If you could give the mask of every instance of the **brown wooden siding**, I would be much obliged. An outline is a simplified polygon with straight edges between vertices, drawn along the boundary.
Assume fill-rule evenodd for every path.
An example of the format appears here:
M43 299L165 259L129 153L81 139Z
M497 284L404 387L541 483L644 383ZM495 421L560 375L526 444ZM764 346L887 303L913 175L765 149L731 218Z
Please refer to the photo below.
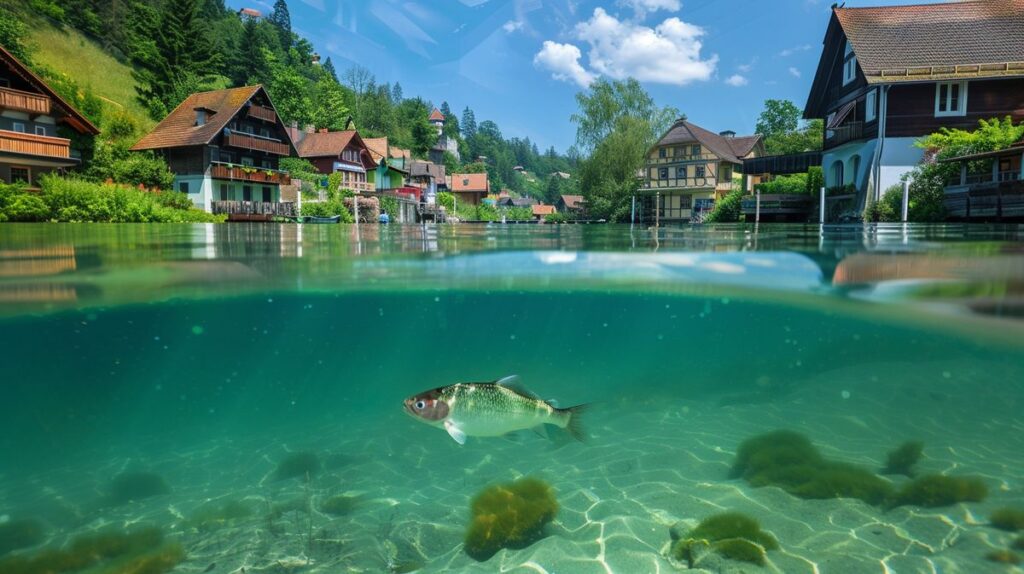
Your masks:
M33 114L49 115L51 108L51 102L50 98L42 95L13 89L0 87L0 108L8 109L25 112Z
M1016 123L1024 120L1024 78L1013 79L969 81L967 95L967 112L966 116L944 117L935 117L935 83L896 85L889 90L886 133L888 137L917 137L933 133L944 127L972 130L977 128L979 120L1011 115Z
M184 148L173 148L164 150L164 156L168 164L170 171L178 175L194 175L203 174L206 168L207 162L204 152L204 148L199 146Z
M70 157L70 139L49 137L4 130L0 130L0 151L43 156L66 158Z
M231 134L224 137L224 145L252 150L256 150L279 155L286 156L290 155L290 150L287 143L258 138L247 134L232 132Z

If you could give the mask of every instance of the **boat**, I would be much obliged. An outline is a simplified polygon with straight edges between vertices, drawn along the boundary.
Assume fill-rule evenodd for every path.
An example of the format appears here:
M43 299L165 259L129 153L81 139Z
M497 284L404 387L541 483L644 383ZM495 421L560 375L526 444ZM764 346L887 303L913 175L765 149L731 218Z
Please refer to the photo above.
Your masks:
M300 223L325 224L335 224L339 223L341 219L341 215L337 215L332 217L306 216L299 217Z

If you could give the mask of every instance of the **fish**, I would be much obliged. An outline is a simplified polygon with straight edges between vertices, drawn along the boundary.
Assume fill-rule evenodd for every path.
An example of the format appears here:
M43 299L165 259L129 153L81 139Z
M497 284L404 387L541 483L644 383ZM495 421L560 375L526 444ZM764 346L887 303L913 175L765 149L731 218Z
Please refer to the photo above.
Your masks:
M566 430L576 440L583 442L586 437L580 418L589 405L583 404L568 408L559 408L551 401L543 400L522 385L517 376L509 376L490 383L459 383L422 392L404 400L404 411L417 420L431 426L442 428L460 445L464 445L468 436L483 437L496 437L531 429L543 434L544 425L553 425Z

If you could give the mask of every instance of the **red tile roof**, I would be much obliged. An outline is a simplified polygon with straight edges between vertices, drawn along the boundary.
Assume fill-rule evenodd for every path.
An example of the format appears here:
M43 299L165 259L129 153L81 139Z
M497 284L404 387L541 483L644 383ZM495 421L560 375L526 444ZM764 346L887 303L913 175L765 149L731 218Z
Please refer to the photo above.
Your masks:
M63 120L79 133L95 135L99 134L99 129L95 126L83 115L62 98L41 78L29 69L12 54L0 45L0 60L16 74L52 100L55 107L67 115Z
M299 157L306 158L316 157L339 156L346 147L352 142L353 138L357 136L357 132L350 130L349 131L327 132L316 132L308 134L299 142L298 146Z
M441 122L445 121L445 116L435 107L430 114L428 119L433 122L434 121L441 121Z
M581 208L585 198L581 195L561 195L561 198L567 209L576 209Z
M735 163L742 163L742 158L752 152L757 144L761 139L760 135L725 137L696 125L686 120L678 120L657 143L655 147L683 143L695 142L701 144L721 159Z
M962 77L1024 76L1024 0L976 0L969 1L922 5L863 8L835 8L834 13L844 33L851 43L859 65L869 83L876 83Z
M551 205L538 204L538 205L531 205L532 213L534 216L541 215L546 215L555 213L555 207Z
M486 173L475 173L473 174L452 174L451 192L489 192L489 183Z
M388 137L381 138L367 138L362 140L371 153L371 157L378 163L387 155L389 146L388 146Z
M192 94L187 98L155 127L152 131L137 142L131 149L138 150L169 148L208 144L236 116L243 106L258 93L264 91L261 85L257 85ZM208 111L206 122L201 126L196 125L196 109L204 109Z

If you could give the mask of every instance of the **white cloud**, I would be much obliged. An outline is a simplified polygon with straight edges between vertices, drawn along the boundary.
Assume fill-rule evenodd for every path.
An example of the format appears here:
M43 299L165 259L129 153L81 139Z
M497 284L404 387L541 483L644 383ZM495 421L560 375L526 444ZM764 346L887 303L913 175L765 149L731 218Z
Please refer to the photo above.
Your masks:
M812 46L808 44L803 45L785 49L778 53L780 57L787 57L799 52L811 50Z
M520 20L510 20L502 26L504 31L508 33L512 33L523 28L524 22Z
M677 11L681 9L681 0L620 0L621 3L632 8L638 15L642 15L648 12L654 12L660 10L673 11Z
M797 78L801 78L801 74L800 70L795 67L789 67L788 70L791 75Z
M748 80L743 76L739 74L734 74L726 79L725 83L731 86L738 87L744 86L748 84Z
M542 50L536 54L534 60L535 64L549 69L555 79L566 81L573 81L582 87L588 87L596 77L581 66L579 62L582 56L580 49L573 44L562 44L550 41L544 41Z
M738 71L742 73L748 73L752 71L753 69L753 64L745 64L737 66Z

